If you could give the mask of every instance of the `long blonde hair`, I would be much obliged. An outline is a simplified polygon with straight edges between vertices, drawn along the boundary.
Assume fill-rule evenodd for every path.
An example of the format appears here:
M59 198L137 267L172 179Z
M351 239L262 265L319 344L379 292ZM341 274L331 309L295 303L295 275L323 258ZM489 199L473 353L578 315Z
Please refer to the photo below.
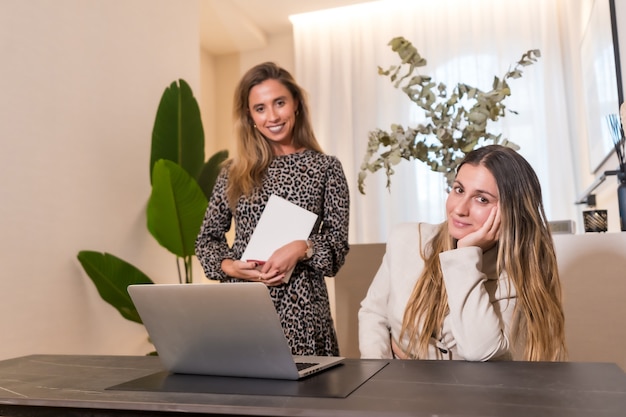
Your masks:
M481 165L487 168L496 180L500 197L501 222L498 246L497 269L499 276L504 273L517 292L517 300L510 338L512 346L519 340L523 341L522 359L532 361L551 361L566 359L564 312L563 314L561 287L555 252L543 205L540 183L530 164L514 150L500 145L488 145L468 153L458 169L464 164ZM411 294L403 319L401 338L405 335L409 338L408 352L419 358L427 358L430 338L438 335L442 327L444 318L448 311L447 297L439 260L439 253L455 248L455 243L449 232L445 221L432 240L419 251L424 261L424 268Z
M268 142L264 137L255 127L249 112L249 94L253 87L269 79L274 79L280 82L289 90L297 104L296 117L293 134L293 144L296 149L301 148L311 149L322 153L322 149L317 141L312 128L305 91L297 84L289 72L272 62L266 62L255 66L246 72L240 81L234 95L234 103L233 116L235 120L235 127L237 144L236 155L228 161L229 179L227 190L227 195L230 207L234 207L241 196L249 194L256 187L260 186L266 170L275 156Z

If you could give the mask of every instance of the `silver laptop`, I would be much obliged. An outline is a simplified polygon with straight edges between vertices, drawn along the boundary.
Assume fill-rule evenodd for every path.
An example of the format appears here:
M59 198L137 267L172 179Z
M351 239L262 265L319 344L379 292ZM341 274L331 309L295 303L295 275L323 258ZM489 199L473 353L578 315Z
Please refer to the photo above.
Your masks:
M345 358L326 356L293 356L266 286L261 283L221 283L217 284L159 284L129 285L128 291L163 364L168 371L175 373L296 380L338 364Z

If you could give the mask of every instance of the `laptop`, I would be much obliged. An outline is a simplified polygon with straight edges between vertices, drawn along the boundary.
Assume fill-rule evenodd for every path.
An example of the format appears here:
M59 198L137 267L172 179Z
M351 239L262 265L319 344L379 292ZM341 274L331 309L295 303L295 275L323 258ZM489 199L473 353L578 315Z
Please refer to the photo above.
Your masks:
M138 284L129 286L128 291L165 368L173 373L296 380L340 364L344 358L328 356L293 356L265 283L246 283L192 284Z

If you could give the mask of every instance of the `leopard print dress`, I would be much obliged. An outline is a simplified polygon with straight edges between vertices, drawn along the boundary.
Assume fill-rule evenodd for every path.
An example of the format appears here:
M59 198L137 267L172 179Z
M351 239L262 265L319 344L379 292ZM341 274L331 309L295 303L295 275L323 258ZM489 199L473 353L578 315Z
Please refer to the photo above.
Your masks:
M312 258L297 264L288 283L268 288L294 355L339 355L339 349L331 315L328 295L324 277L333 277L342 265L348 252L349 190L341 164L336 157L325 155L312 150L306 150L302 152L275 157L268 169L261 186L250 195L240 197L234 213L228 206L226 195L228 176L227 168L223 168L216 182L196 244L196 254L208 278L228 282L249 282L224 275L220 262L227 258L239 260L270 196L274 194L317 214L319 227L315 227L310 239L313 243L314 253ZM235 237L231 248L227 245L225 234L229 231L233 217L235 224Z

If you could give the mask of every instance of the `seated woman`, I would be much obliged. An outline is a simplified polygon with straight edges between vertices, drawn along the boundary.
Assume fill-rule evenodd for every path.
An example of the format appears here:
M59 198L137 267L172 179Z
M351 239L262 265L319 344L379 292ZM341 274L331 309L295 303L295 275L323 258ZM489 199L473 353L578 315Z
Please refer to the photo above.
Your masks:
M396 225L389 237L385 256L359 311L359 345L362 358L447 359L482 361L513 358L534 361L552 361L565 359L564 315L561 300L561 288L553 242L544 211L540 184L534 170L522 156L512 149L498 145L488 145L468 153L458 168L456 178L446 203L447 220L439 225L421 223Z

